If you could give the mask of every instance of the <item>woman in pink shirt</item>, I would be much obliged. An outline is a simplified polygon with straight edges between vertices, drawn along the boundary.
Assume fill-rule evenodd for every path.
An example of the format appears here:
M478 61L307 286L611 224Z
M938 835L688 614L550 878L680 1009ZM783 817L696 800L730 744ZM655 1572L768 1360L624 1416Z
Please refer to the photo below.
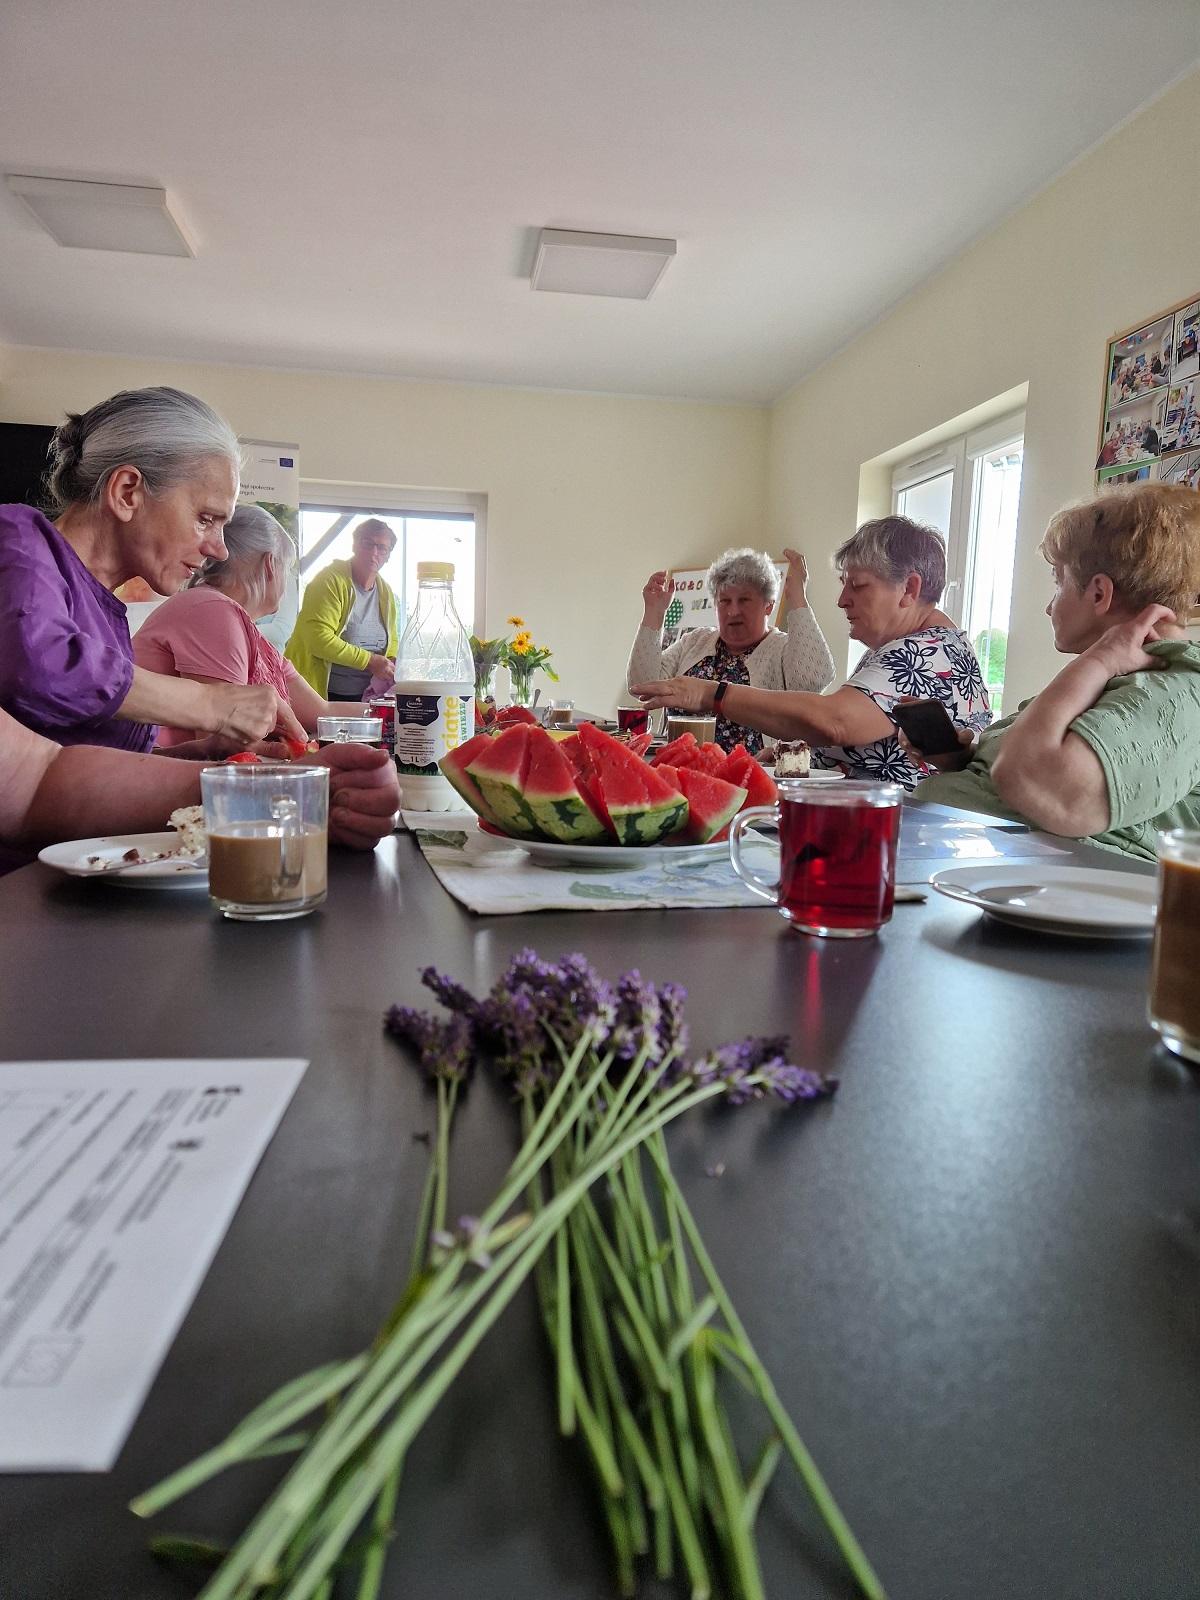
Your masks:
M304 729L314 734L318 715L356 715L361 707L324 701L255 626L256 621L277 609L296 553L284 528L259 506L239 506L222 534L229 555L224 562L209 561L190 587L166 599L132 638L136 664L154 672L206 682L271 685L287 701ZM161 728L159 746L180 744L196 737L192 730Z

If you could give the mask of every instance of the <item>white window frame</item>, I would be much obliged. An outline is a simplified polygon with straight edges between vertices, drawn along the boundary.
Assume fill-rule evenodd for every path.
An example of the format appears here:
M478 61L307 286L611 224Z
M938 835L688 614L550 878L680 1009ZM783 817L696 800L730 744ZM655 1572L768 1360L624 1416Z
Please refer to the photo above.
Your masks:
M474 520L475 555L475 613L470 624L471 632L484 637L487 527L487 495L475 493L353 484L339 484L324 480L302 480L300 488L301 507L339 509L357 508L400 516L472 516Z
M904 491L948 471L953 471L950 520L947 536L947 583L941 606L960 624L974 577L982 475L975 468L981 458L1024 441L1026 417L1023 408L950 440L916 458L896 465L892 475L892 511L897 514L899 498Z

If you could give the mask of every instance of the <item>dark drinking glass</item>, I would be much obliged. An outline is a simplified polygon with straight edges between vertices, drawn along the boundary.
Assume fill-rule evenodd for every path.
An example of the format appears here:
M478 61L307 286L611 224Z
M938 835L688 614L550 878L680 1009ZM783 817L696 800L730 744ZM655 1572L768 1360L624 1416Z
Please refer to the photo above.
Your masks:
M648 732L650 711L644 706L636 707L619 707L617 711L618 728L620 732L636 735Z

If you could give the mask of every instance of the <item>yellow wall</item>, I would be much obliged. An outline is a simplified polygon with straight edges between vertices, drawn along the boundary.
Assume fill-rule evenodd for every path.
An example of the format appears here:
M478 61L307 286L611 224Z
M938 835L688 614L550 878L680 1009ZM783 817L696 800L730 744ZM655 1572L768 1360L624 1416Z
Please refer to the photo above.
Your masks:
M772 411L769 512L775 542L803 545L814 573L813 600L832 640L843 632L832 616L836 588L827 557L855 525L861 465L1001 393L1028 382L1026 445L1006 705L1037 691L1059 667L1042 610L1049 595L1046 567L1035 549L1049 517L1060 505L1091 492L1106 344L1110 335L1200 291L1200 209L1186 199L1186 177L1200 152L1200 74L1193 73L791 392Z
M488 498L486 616L488 628L500 628L508 613L519 612L554 650L563 692L593 711L611 707L621 689L625 658L641 613L640 589L653 567L702 565L727 544L760 541L765 519L767 412L760 408L507 390L124 359L10 347L0 352L0 421L57 423L65 409L80 410L122 387L167 382L199 394L223 412L243 436L296 441L304 479L483 492Z

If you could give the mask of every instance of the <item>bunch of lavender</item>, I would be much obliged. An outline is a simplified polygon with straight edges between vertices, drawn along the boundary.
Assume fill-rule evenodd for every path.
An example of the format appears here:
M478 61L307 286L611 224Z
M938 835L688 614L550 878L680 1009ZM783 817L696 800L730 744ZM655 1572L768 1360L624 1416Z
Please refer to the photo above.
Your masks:
M714 1578L735 1597L762 1595L752 1524L776 1462L785 1451L800 1471L865 1595L882 1596L882 1589L790 1422L730 1303L669 1169L662 1129L690 1108L719 1098L735 1105L771 1096L788 1104L830 1093L831 1083L785 1062L781 1040L752 1040L687 1064L681 989L648 985L632 972L610 988L577 956L549 966L527 950L482 1001L430 968L422 977L451 1014L445 1018L394 1007L385 1022L437 1091L437 1123L409 1282L369 1351L296 1378L256 1408L222 1443L132 1503L134 1511L150 1516L228 1466L264 1455L295 1455L292 1467L230 1550L165 1539L164 1549L220 1561L200 1600L332 1600L340 1574L353 1579L356 1600L377 1598L407 1450L455 1377L529 1276L536 1273L543 1316L557 1358L560 1424L582 1435L599 1477L623 1590L632 1593L638 1557L651 1551L663 1577L681 1560L696 1598L714 1593ZM481 1216L447 1227L450 1136L463 1085L482 1054L512 1083L524 1140L496 1196ZM718 1368L730 1372L763 1403L774 1431L748 1476L739 1461L716 1386ZM647 1196L642 1151L660 1204L657 1213Z
M558 1077L583 1038L600 1076L570 1140L565 1138L526 1186L526 1201L534 1218L577 1182L584 1166L647 1117L659 1124L609 1169L605 1194L588 1190L537 1265L536 1279L544 1325L556 1359L561 1432L580 1435L596 1473L622 1593L634 1594L639 1558L649 1557L662 1580L682 1566L694 1597L719 1592L749 1600L764 1593L753 1533L758 1504L783 1453L794 1462L865 1595L883 1591L788 1417L722 1285L671 1171L662 1130L676 1108L712 1097L734 1107L765 1099L789 1106L831 1095L836 1082L788 1061L786 1037L753 1037L688 1060L683 990L675 984L654 985L632 970L610 986L577 954L549 964L528 949L519 954L483 1001L430 967L422 979L513 1087L526 1137L556 1110ZM738 1457L721 1395L726 1374L754 1394L768 1414L770 1432L748 1472ZM411 1038L407 1013L398 1032Z

